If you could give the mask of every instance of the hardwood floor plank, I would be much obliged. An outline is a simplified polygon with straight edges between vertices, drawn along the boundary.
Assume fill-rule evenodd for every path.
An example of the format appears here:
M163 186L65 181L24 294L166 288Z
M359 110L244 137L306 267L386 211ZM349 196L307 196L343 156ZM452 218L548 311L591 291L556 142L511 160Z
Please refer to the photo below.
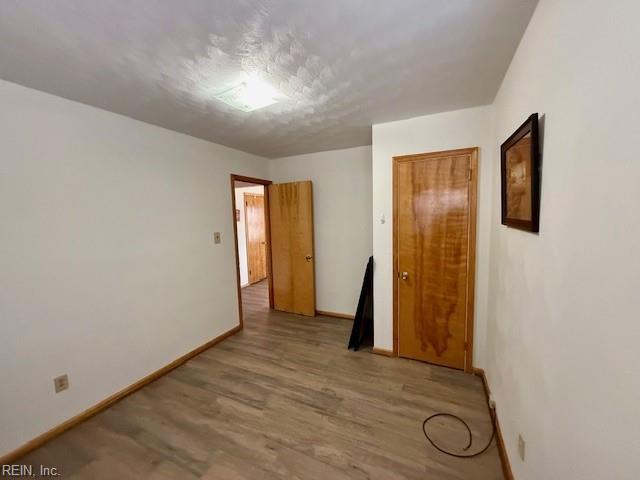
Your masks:
M207 350L180 367L24 457L19 463L58 466L64 478L81 479L263 479L374 479L495 480L503 478L497 449L493 445L484 456L468 460L454 459L434 450L426 441L421 430L423 418L440 411L458 414L469 422L479 447L490 437L491 425L480 378L460 372L419 362L345 350L351 324L341 319L319 316L313 318L269 311L266 280L243 289L244 330ZM452 450L466 444L465 432L456 423L445 419L432 424L433 435Z

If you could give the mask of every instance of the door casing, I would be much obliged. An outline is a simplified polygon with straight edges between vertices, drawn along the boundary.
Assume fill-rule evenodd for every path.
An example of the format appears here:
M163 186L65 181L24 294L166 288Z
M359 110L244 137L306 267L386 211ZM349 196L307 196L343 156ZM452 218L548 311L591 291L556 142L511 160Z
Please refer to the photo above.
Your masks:
M269 308L273 309L274 305L273 294L272 264L271 257L271 239L269 213L269 200L268 187L273 181L239 175L231 173L230 178L232 209L231 209L234 237L234 246L236 262L236 276L238 305L240 328L243 328L243 318L241 288L240 271L240 265L238 249L238 236L236 216L235 182L241 182L252 183L264 186L265 212L265 232L266 242L267 270L269 297Z

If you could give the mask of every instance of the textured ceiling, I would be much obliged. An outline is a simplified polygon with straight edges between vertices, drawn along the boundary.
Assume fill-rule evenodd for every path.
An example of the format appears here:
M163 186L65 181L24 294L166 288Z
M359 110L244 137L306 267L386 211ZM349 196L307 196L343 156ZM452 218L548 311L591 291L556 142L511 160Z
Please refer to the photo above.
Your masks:
M267 157L273 157L370 144L371 124L489 103L494 96L538 0L97 0L0 0L0 74L1 78L178 131ZM235 111L212 96L238 83L251 74L260 76L289 97L285 101L251 113Z

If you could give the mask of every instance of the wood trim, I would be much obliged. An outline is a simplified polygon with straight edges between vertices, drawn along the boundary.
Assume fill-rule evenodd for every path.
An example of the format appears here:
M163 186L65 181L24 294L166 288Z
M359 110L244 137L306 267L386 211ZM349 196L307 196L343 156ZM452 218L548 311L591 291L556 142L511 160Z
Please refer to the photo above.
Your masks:
M398 249L398 228L397 224L398 218L398 202L397 198L398 190L398 162L394 156L392 163L392 201L393 245L393 264L392 268L393 302L393 336L392 353L394 357L399 356L398 345L398 298L399 294L398 289L398 262L399 256Z
M252 183L260 185L268 186L268 185L272 184L272 181L258 178L245 176L236 174L231 174L232 179L235 181L248 183Z
M477 197L478 163L478 148L473 148L470 159L470 172L471 178L469 184L469 214L468 237L467 281L467 310L466 341L467 348L465 356L465 372L472 373L473 367L474 332L475 304L475 283L476 261L477 227Z
M465 372L472 373L473 369L473 349L475 281L477 211L478 147L397 156L393 157L392 176L393 230L393 266L392 271L393 293L393 356L399 356L398 341L398 251L398 203L397 199L398 189L398 164L404 162L418 161L424 159L451 156L470 155L470 165L471 173L469 197L469 228L468 233L469 241L468 264L467 305L467 322L465 339L467 343L467 350L465 354Z
M230 177L232 208L233 228L234 246L234 251L236 262L236 271L237 295L239 318L239 323L242 328L243 325L242 297L241 292L240 265L239 257L238 238L238 231L236 215L236 210L237 208L235 196L235 181L239 180L233 173Z
M381 348L373 347L371 351L374 354L390 357L396 357L396 356L393 350L390 350Z
M273 292L273 287L271 251L271 237L269 211L269 190L267 187L272 184L272 181L239 175L231 173L230 177L232 208L233 227L234 239L234 246L236 261L236 278L239 316L240 326L243 327L243 316L241 291L240 268L238 246L238 236L236 216L235 185L235 181L242 182L253 183L264 186L265 210L265 222L267 249L267 269L269 300L269 305L270 309L274 309Z
M0 465L14 463L22 457L63 433L113 405L117 402L128 396L187 362L187 361L200 354L229 337L242 330L242 325L239 325L222 334L182 356L165 366L148 375L129 386L105 399L91 407L22 445L15 450L6 454L0 458Z
M489 401L491 392L488 383L485 372L482 368L473 368L472 370L473 374L480 377L482 381L488 408L495 424L496 432L496 442L501 462L504 478L507 480L514 480L514 477L511 468L505 445L504 438L501 431L496 410L490 408Z
M402 162L420 160L425 158L434 157L436 158L444 156L457 156L471 154L478 151L479 147L470 147L468 148L464 148L440 151L432 152L428 152L413 154L402 155L393 157L393 160Z
M265 207L265 228L267 247L266 251L267 259L267 273L268 285L269 307L270 309L274 309L274 297L272 259L271 227L270 214L270 195L268 185L265 184L264 192L265 198L264 209Z
M315 232L315 219L314 202L313 200L315 195L314 190L313 182L309 180L310 184L311 194L311 203L310 207L311 221L311 247L313 278L313 294L314 314L315 312L315 307L317 304L317 281L315 280L316 276L316 265Z
M316 310L316 315L319 315L331 317L345 319L350 320L354 320L355 316L355 315L340 313L332 312L328 311Z

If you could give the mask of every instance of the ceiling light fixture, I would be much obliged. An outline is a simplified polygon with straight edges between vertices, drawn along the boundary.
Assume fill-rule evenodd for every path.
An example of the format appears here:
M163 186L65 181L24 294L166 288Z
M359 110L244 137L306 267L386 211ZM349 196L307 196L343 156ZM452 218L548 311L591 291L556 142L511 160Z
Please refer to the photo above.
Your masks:
M232 107L245 112L250 112L276 103L283 98L282 94L261 79L256 77L251 77L240 84L235 86L216 95L214 97Z

